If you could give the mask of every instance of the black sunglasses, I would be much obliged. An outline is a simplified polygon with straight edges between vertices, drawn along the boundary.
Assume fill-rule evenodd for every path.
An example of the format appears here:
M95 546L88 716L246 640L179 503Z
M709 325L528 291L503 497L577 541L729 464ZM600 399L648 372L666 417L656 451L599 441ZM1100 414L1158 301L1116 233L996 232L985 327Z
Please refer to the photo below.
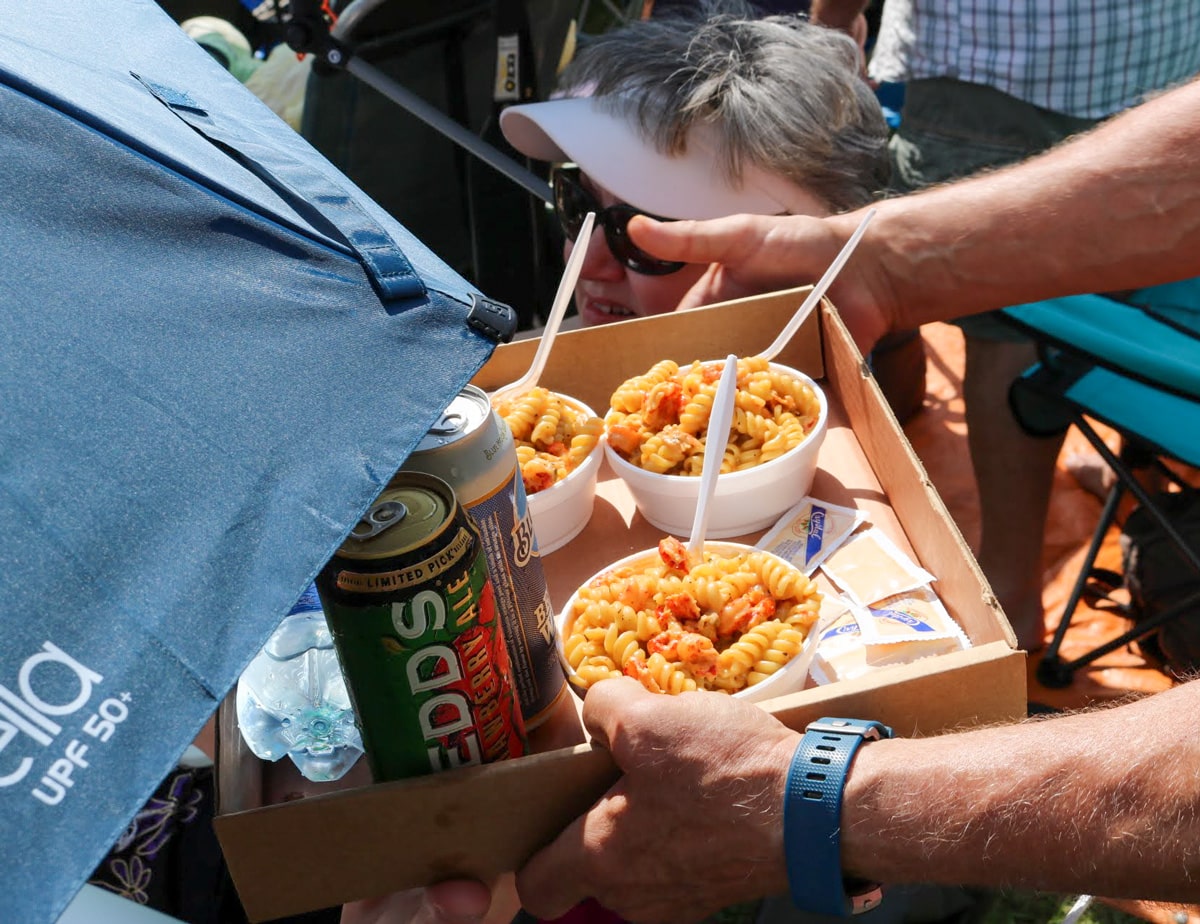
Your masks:
M558 165L552 172L555 211L566 237L573 241L577 238L586 214L590 211L596 214L596 223L604 228L606 241L613 255L626 267L636 273L655 276L673 273L685 266L684 262L660 260L640 249L630 240L627 230L628 222L636 215L646 215L660 221L667 220L624 204L601 208L595 196L584 187L580 178L580 169L573 165Z

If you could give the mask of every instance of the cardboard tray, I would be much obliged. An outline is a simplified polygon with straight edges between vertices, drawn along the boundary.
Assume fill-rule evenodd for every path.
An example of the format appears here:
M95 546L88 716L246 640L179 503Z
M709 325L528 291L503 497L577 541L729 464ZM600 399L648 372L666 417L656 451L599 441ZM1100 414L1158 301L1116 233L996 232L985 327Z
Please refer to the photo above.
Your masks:
M346 779L322 786L305 782L287 760L264 765L242 745L231 695L221 706L218 723L218 812L214 826L249 919L262 921L461 876L486 880L515 868L603 794L618 773L607 753L582 742L574 696L568 694L554 718L535 732L531 743L539 752L520 759L410 780L371 785L362 760ZM1025 716L1026 661L996 600L833 307L825 301L776 361L805 372L823 385L831 406L830 423L811 494L831 503L858 507L938 579L934 589L973 643L967 650L880 669L858 678L791 694L761 705L796 730L822 715L838 714L882 720L900 735L920 735ZM602 414L616 385L667 357L682 362L756 353L771 342L808 291L795 289L704 308L560 334L540 383L585 402ZM603 466L593 518L578 538L543 560L552 602L559 607L580 583L620 556L655 546L662 534L640 517L620 480ZM535 340L500 346L475 382L490 390L519 378L533 360ZM740 539L752 544L762 533Z

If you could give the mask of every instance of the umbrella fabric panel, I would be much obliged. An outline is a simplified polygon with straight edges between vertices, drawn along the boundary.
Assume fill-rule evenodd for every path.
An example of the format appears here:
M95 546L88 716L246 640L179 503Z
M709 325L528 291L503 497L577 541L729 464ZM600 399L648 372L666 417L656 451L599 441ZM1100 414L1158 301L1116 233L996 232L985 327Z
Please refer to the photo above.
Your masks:
M316 234L279 194L246 170L231 170L228 157L210 144L199 143L192 128L161 106L149 107L146 82L175 88L194 98L202 108L216 114L234 116L249 136L266 135L281 156L302 161L343 188L354 193L360 206L389 230L428 287L449 293L461 292L464 282L460 276L285 124L271 110L186 36L153 0L123 0L105 3L94 0L57 0L53 7L7 10L0 38L0 84L9 84L126 143L150 157L252 206Z
M5 317L5 343L12 352L0 375L7 412L0 423L17 489L48 512L72 509L70 517L44 520L40 535L85 548L94 567L119 576L122 594L146 594L146 579L122 580L130 560L169 560L174 563L154 593L161 604L190 596L189 585L212 572L236 573L227 559L198 557L191 536L207 522L241 550L244 532L267 518L317 533L320 564L466 378L486 352L464 322L465 305L420 299L397 310L380 305L354 260L279 229L136 156L104 158L96 149L123 150L76 126L90 170L80 196L48 226L43 215L51 204L19 193L0 199L0 207L26 230L6 245L6 260L23 279ZM35 151L22 158L22 134L14 131L4 153L12 190L29 189L42 177L59 188L71 188L70 164ZM328 499L338 481L361 485L350 510ZM122 525L126 541L96 549L95 537L115 521ZM202 653L214 661L232 657L218 647ZM232 664L205 663L205 670L241 666L239 653ZM114 499L111 485L134 488ZM64 136L58 127L42 137Z
M474 291L225 74L152 3L116 4L102 16L84 1L12 12L0 45L0 214L6 215L0 257L0 587L5 600L6 643L0 651L0 808L5 824L2 921L52 921L176 760L269 633L437 416L489 355L493 344L464 323ZM227 130L244 117L248 135L341 187L396 242L426 288L424 295L382 302L360 261L298 207L186 124L131 73L182 89Z

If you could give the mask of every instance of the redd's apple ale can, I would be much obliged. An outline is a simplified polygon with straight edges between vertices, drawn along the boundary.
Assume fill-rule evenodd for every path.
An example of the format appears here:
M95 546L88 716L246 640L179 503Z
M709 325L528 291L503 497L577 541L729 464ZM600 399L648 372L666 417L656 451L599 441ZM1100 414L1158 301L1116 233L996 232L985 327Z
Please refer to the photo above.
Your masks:
M317 577L317 588L360 727L364 750L376 782L521 756L525 748L525 731L478 530L445 482L425 474L412 473L393 479Z
M533 729L544 721L567 688L557 649L555 620L517 460L515 443L508 425L493 409L486 393L470 384L461 391L403 464L401 474L418 470L445 479L479 527L503 627L526 728Z

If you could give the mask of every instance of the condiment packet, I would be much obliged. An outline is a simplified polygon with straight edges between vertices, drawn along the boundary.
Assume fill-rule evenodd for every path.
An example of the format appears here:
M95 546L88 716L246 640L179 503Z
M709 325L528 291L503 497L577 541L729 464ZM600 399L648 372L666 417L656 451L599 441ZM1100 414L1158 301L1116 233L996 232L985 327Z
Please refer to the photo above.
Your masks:
M766 550L792 563L808 577L865 519L865 513L856 509L830 504L807 496L781 517L774 527L760 539L756 547Z
M813 676L813 663L820 640L834 624L850 611L852 605L837 593L836 589L823 575L819 574L813 579L820 592L820 604L817 618L806 636L802 649L795 657L789 669L803 672L804 676L801 686L806 687L813 685L808 681L816 682Z
M867 650L866 655L868 663L877 666L896 663L907 663L920 658L970 648L970 641L929 587L923 587L916 590L903 592L876 602L859 614L858 621Z
M885 598L921 587L937 580L934 576L917 565L879 528L873 526L854 535L820 564L823 572L856 604L867 606Z
M842 614L820 632L810 671L813 680L820 685L857 677L871 669L866 660L866 648L862 633L853 607L847 606Z
M970 648L970 641L929 587L922 587L886 598L869 607L859 607L836 595L826 596L822 602L821 618L832 617L834 621L820 631L810 673L817 685L854 678L881 667L910 663L924 658Z

